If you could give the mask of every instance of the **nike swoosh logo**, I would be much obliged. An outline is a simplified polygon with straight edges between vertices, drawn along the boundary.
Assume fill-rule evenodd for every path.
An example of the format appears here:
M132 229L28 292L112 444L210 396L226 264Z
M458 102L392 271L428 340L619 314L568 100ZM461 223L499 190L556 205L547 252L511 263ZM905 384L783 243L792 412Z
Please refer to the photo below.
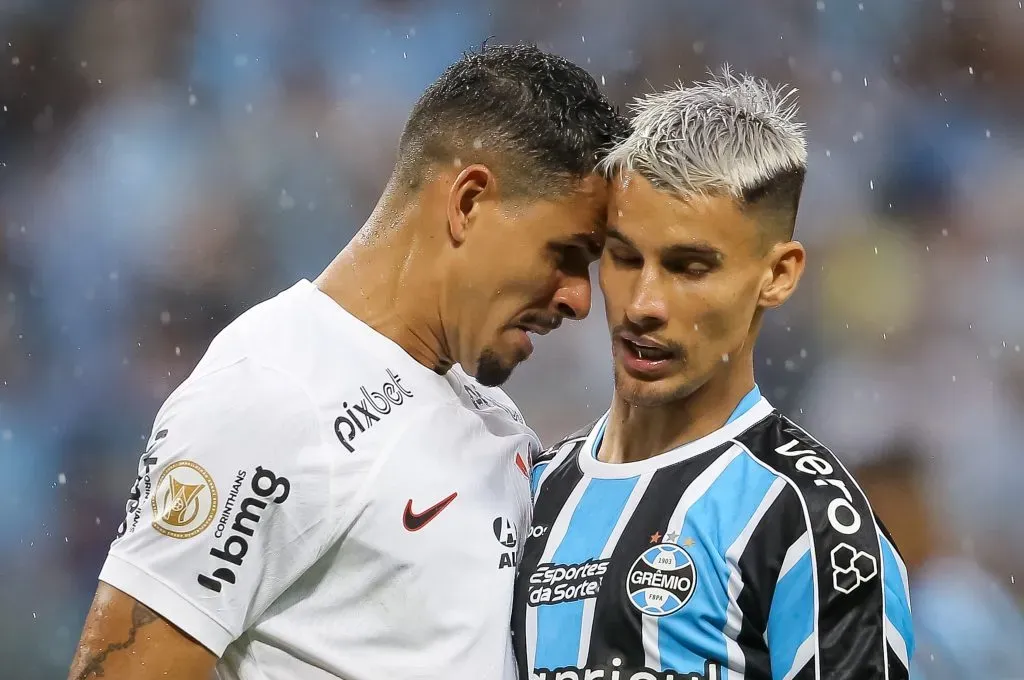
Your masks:
M409 499L405 508L403 516L403 523L406 529L411 532L417 531L422 528L431 521L452 502L457 498L457 492L453 492L451 495L434 505L419 513L415 513L412 508L412 499Z

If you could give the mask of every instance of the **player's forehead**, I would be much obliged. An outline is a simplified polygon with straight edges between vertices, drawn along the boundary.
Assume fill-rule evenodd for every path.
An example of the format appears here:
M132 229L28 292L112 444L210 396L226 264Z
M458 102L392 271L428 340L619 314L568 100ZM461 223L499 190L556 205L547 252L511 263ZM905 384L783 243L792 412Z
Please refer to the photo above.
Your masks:
M599 250L604 238L608 214L609 182L596 175L591 175L574 183L570 189L560 194L544 198L533 203L526 212L536 235L543 240L558 242L572 241L596 246Z
M635 173L627 173L616 178L610 185L608 217L608 233L610 238L625 241L637 248L654 251L673 247L705 244L724 252L745 246L755 234L756 226L741 210L735 200L722 196L703 196L684 199L655 187L646 179Z

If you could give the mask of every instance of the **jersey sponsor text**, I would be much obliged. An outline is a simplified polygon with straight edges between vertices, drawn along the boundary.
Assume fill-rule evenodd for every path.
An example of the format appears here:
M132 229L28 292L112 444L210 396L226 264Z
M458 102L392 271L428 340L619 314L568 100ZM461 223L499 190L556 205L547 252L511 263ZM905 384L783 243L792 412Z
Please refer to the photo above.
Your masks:
M353 443L357 436L372 427L395 408L414 396L412 392L402 386L400 376L387 369L388 380L384 382L378 391L370 391L364 386L360 388L360 402L343 402L342 406L346 414L335 419L334 428L337 438L350 453L355 453L355 447Z
M249 496L243 500L231 526L232 533L221 547L215 547L210 550L211 556L240 568L249 549L248 542L245 537L252 537L261 519L262 513L268 506L267 499L278 505L288 500L291 488L289 480L258 465L251 480L250 490L258 497ZM214 592L222 592L222 583L233 584L237 581L235 573L230 567L219 567L213 571L212 578L201 573L196 577L200 585Z

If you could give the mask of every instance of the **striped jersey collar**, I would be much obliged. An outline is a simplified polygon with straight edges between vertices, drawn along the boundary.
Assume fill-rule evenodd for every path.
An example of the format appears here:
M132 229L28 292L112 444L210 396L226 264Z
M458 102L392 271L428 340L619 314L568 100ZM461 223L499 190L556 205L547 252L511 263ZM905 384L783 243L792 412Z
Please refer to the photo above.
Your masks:
M729 441L762 420L775 409L761 394L756 385L739 403L724 426L701 438L644 460L625 463L606 463L597 459L597 450L604 433L610 411L606 411L596 423L587 436L584 445L579 451L578 460L584 474L593 477L623 479L654 471L696 456L713 449Z

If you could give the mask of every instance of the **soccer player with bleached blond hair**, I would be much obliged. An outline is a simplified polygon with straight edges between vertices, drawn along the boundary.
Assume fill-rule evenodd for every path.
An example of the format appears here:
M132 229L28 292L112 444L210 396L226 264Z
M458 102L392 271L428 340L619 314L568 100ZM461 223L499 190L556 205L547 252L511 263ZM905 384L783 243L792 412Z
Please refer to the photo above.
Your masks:
M532 471L534 521L521 558L513 617L514 641L521 677L539 680L907 679L913 644L906 570L897 550L858 485L836 455L776 409L760 394L753 371L753 350L766 311L784 303L794 293L805 266L805 250L792 236L808 159L803 123L798 121L794 90L726 70L708 81L647 96L635 102L632 132L601 163L612 182L607 243L599 267L613 349L615 387L609 410L595 422L551 448L536 460Z

